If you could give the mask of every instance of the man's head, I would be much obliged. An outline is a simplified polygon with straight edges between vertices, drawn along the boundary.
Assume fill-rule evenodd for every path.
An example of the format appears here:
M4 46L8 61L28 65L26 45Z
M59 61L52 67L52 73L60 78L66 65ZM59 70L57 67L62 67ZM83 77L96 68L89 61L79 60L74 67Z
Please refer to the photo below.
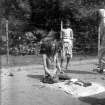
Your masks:
M49 40L45 41L41 44L41 48L40 53L43 54L47 54L48 56L52 55L51 56L56 54L58 50L58 43L56 39L52 39L54 40Z
M57 47L57 41L56 40L53 40L49 41L48 45L49 43L48 48L48 53L51 55L55 55L57 53L57 49L58 45Z
M64 28L70 28L71 24L69 20L67 19L64 23Z
M57 46L57 44L56 40L52 40L54 41L51 41L51 50L55 50Z

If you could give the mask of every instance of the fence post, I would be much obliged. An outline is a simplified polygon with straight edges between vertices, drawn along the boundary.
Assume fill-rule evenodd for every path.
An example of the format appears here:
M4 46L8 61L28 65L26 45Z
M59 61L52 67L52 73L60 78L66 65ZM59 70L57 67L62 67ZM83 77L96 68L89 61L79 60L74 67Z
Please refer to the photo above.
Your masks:
M60 37L62 40L62 33L63 25L63 21L61 19L61 26Z
M99 55L100 47L100 26L99 24L98 33L98 58L99 60L99 56L100 54Z
M6 38L7 50L7 65L9 65L9 44L8 31L8 20L6 20Z

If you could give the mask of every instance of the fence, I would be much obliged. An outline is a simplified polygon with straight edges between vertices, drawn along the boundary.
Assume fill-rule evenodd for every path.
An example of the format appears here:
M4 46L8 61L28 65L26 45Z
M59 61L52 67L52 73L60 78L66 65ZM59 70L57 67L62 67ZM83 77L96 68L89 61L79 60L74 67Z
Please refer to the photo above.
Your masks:
M8 30L8 22L4 22L1 27L2 33L2 43L3 41L1 48L1 49L6 50L5 52L4 50L4 54L6 54L6 51L8 56L9 52L10 54L15 55L19 55L38 54L40 49L40 45L36 43L35 38L40 34L42 37L43 32L40 32L40 30L38 35L34 34L32 38L31 39L27 39L27 37L23 32L19 32ZM98 35L96 31L95 32L96 28L93 32L89 31L91 32L86 31L88 32L76 32L75 29L73 29L74 33L74 42L73 53L76 54L85 54L83 55L90 54L94 54L96 53L97 55L98 49ZM5 40L6 39L4 42L3 38L3 36ZM5 46L5 49L2 48ZM59 33L60 35L60 32Z

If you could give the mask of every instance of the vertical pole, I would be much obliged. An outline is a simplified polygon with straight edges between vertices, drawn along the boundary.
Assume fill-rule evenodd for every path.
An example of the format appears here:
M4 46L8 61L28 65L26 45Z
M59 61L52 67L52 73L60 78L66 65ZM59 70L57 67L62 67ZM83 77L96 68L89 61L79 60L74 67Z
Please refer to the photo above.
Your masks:
M62 40L62 35L63 23L61 19L61 33L60 31L61 35L60 36Z
M61 31L63 28L63 23L61 19Z
M99 54L100 46L100 27L99 25L98 32L98 56L99 58Z
M8 20L6 20L6 38L7 50L7 66L9 63L9 44L8 31Z

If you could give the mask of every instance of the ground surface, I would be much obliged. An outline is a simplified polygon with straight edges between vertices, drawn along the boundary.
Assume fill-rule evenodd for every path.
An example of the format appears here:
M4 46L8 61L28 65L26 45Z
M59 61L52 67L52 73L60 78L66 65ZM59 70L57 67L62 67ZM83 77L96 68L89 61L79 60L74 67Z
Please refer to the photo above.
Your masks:
M42 60L40 56L30 56L10 57L9 60L9 66L7 66L6 61L6 57L4 56L2 56L1 65L2 65L1 74L1 105L105 105L105 93L102 93L95 95L87 97L74 98L74 97L60 90L55 90L48 87L44 87L41 82L40 80L43 76L44 73L43 70ZM91 57L76 57L78 58L74 58L69 66L68 70L66 71L65 72L73 78L77 78L83 80L96 82L101 84L105 86L105 75L102 75L92 71L94 70L92 69L96 69L97 66L96 65L98 61L97 58ZM12 71L13 75L9 75Z

